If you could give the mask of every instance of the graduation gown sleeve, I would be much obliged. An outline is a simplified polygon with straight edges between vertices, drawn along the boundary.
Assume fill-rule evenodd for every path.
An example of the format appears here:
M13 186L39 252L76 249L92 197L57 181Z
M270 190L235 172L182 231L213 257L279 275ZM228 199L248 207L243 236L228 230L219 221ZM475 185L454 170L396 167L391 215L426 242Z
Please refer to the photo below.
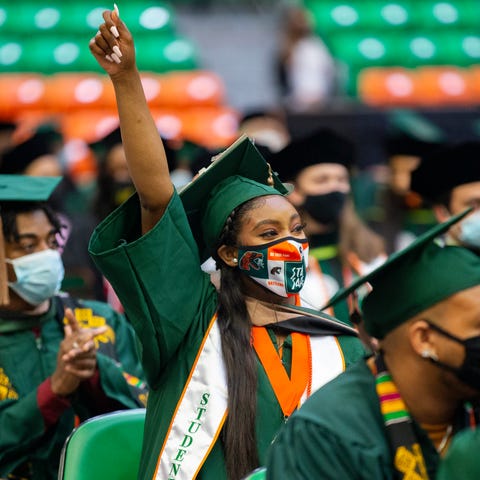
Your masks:
M198 250L180 199L175 192L164 214L153 229L144 235L140 234L141 217L138 196L134 196L116 210L97 227L91 239L89 249L96 264L113 286L125 310L126 315L134 327L141 342L144 369L151 386L156 386L166 365L173 358L189 331L196 328L205 329L205 324L192 325L199 317L211 319L216 309L216 293L208 275L201 270Z

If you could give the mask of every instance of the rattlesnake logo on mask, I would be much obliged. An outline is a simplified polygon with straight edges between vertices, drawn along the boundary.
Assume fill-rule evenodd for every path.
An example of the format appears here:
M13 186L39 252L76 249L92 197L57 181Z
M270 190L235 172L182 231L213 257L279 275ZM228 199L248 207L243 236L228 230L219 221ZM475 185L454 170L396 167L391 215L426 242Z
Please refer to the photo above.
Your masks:
M250 271L251 269L258 270L264 268L263 254L253 251L248 251L241 257L240 264L240 268L243 270Z

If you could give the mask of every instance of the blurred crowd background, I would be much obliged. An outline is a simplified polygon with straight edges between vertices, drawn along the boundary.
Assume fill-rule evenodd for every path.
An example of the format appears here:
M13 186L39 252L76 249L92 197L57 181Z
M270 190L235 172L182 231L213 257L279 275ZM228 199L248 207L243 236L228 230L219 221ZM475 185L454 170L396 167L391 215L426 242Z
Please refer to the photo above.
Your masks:
M409 173L434 146L460 141L480 140L480 11L478 0L308 0L294 2L269 0L180 0L174 1L128 0L118 3L120 15L133 33L146 96L167 150L174 183L179 189L216 154L245 132L254 139L267 155L326 126L354 142L356 160L351 173L354 203L359 216L385 239L388 253L394 252L436 222L431 211L409 188ZM87 253L88 239L95 225L133 192L123 156L112 87L89 52L88 43L101 21L101 12L114 5L91 0L68 2L60 0L2 0L0 4L0 173L21 173L31 175L64 175L64 180L54 199L69 230L64 252L66 275L63 288L76 295L116 302L110 289L95 270Z

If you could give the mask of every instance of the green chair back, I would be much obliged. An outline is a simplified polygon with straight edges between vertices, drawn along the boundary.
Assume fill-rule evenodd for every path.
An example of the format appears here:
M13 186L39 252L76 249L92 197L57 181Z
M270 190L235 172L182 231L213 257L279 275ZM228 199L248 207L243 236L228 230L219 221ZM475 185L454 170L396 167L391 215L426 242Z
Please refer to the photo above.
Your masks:
M145 414L145 408L119 411L94 417L86 421L76 428L66 440L61 455L58 480L132 480L137 478L141 450L142 446Z
M266 473L267 471L265 467L260 467L255 470L248 475L248 476L243 479L245 480L265 480L266 478Z

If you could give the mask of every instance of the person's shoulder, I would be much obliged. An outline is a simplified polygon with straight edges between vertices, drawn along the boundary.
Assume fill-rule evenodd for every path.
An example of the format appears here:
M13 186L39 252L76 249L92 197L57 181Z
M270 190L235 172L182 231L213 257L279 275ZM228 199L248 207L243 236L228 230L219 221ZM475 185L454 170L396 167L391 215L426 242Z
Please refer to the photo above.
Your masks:
M378 401L375 391L375 384L374 377L364 361L361 360L316 391L305 403L296 415L317 423L328 423L333 417L337 416L346 419L351 415L355 416L360 409L366 410L377 409Z

